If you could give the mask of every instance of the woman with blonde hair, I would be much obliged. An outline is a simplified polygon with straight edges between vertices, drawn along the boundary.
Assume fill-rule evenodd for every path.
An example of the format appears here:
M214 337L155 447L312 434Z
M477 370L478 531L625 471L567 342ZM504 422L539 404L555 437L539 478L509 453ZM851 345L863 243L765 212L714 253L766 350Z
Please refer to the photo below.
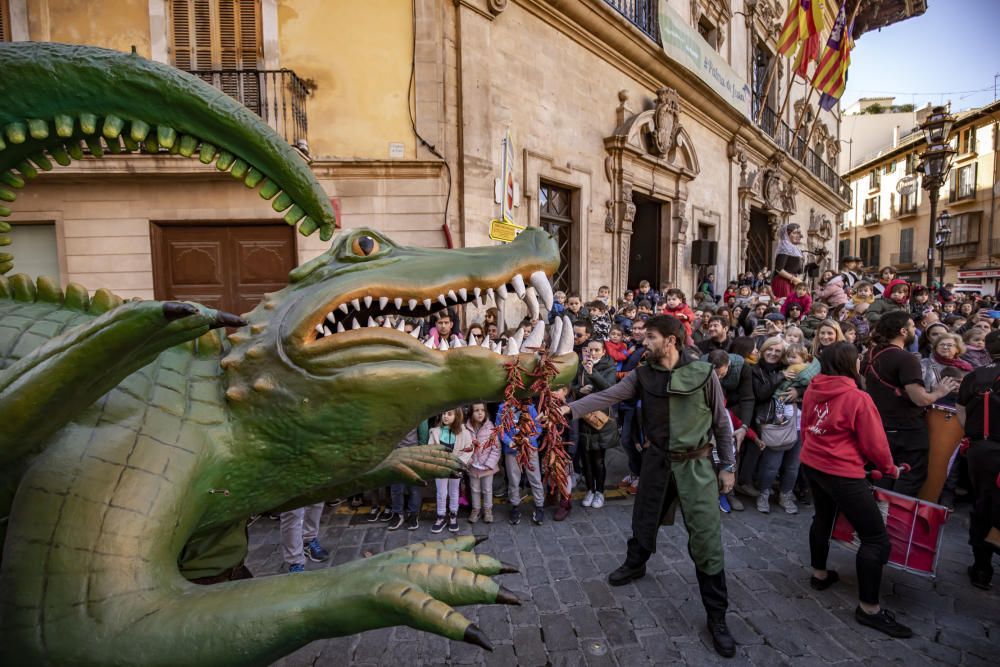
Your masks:
M817 328L812 345L812 353L814 357L819 358L824 349L837 342L841 342L845 340L844 334L838 322L832 319L824 319Z
M934 340L929 356L921 361L923 372L923 380L926 390L930 392L936 389L944 377L952 377L959 381L967 374L973 370L973 366L960 357L966 352L966 347L961 337L956 334L948 332L942 334ZM937 402L953 405L957 396L957 392L953 392Z

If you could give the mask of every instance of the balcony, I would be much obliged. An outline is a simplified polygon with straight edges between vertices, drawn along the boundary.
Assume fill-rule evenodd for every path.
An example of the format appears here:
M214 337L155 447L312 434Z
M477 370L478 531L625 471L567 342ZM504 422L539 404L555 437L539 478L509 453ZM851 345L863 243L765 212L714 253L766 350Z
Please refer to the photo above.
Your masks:
M958 263L974 259L979 255L980 241L952 244L946 245L943 249L943 257L945 261Z
M309 87L290 69L270 70L248 70L220 69L216 70L202 70L190 72L234 98L259 116L290 144L308 154L306 100L310 92Z
M880 223L880 219L877 213L872 212L864 213L864 226L872 226L876 225Z
M637 28L655 42L660 44L660 34L658 20L658 0L604 0L607 4L616 10Z
M892 253L890 256L890 264L900 269L906 269L913 268L915 264L912 252L901 253Z
M805 138L808 128L801 128L796 136L786 122L779 118L776 111L771 106L765 106L761 114L762 99L754 94L752 102L752 113L755 119L760 115L759 127L781 148L804 165L815 177L837 193L849 205L853 200L851 186L840 177L836 169L828 163L814 150L805 146Z
M990 255L996 257L1000 257L1000 238L994 238L990 240Z

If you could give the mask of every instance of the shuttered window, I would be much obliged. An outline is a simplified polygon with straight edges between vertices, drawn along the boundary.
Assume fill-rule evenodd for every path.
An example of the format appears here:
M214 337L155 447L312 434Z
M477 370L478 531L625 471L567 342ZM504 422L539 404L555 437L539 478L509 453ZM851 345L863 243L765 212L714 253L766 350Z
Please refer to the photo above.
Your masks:
M258 72L263 66L260 0L171 0L170 6L172 62L177 68L192 72L206 72L201 77L259 113L261 85Z
M6 42L11 40L10 27L10 13L8 0L0 0L0 41Z

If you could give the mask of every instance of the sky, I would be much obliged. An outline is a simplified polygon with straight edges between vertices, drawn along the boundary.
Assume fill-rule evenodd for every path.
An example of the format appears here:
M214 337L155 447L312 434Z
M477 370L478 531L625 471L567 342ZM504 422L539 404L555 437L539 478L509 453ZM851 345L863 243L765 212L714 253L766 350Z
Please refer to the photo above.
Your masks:
M859 38L852 53L847 85L842 101L842 108L850 105L859 98L894 95L896 104L912 103L919 107L928 102L937 105L951 101L953 112L983 105L994 100L994 75L1000 74L1000 0L928 0L925 14L890 25L881 30L866 33ZM997 91L1000 95L1000 76L996 80Z

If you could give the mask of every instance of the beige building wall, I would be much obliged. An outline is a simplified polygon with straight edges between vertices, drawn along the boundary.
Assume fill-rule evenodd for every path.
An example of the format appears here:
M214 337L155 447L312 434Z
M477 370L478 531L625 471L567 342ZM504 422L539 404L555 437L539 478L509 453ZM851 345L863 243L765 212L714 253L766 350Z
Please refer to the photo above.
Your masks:
M24 0L27 17L27 25L31 41L49 41L97 46L128 52L135 46L137 53L145 57L151 57L150 23L148 18L149 0L114 0L110 2L96 2L88 0Z
M920 280L926 283L926 265L930 220L930 197L917 180L916 209L911 212L901 210L901 196L896 191L898 182L907 177L905 167L907 156L916 164L926 147L921 132L905 138L895 147L887 146L875 157L861 164L845 175L855 195L855 203L841 225L839 237L855 253L862 239L878 236L880 240L880 266L896 262L902 271L921 274ZM979 214L979 234L974 252L945 256L945 282L961 282L959 271L995 268L1000 269L1000 199L998 153L1000 149L1000 103L993 103L984 107L959 113L951 134L951 143L956 152L951 173L975 163L976 179L975 197L952 200L952 186L948 180L939 190L938 213L946 209L953 218L965 214ZM913 229L912 262L899 263L901 231ZM865 221L865 200L878 196L880 204L876 218ZM975 139L972 145L962 139L970 127L975 129ZM880 183L877 187L870 187L871 170L878 171ZM941 254L936 252L935 281L939 271ZM992 277L985 284L996 285L1000 281ZM952 236L948 243L955 243L958 239ZM889 164L894 168L886 174Z

